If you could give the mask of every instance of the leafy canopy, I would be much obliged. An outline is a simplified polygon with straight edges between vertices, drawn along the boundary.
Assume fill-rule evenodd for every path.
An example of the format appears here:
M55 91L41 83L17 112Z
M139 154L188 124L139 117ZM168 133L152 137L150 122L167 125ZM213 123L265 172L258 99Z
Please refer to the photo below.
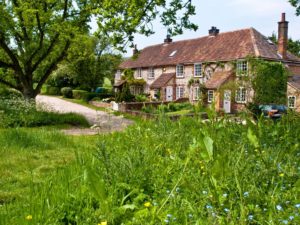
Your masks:
M39 93L42 86L59 63L67 56L72 45L77 42L82 34L87 34L89 30L89 22L93 16L97 18L99 27L97 34L99 38L106 37L116 47L122 50L125 45L133 42L133 35L136 33L147 35L153 34L153 27L151 23L154 19L160 18L162 24L168 28L168 32L173 35L181 34L184 28L196 30L197 26L189 21L189 17L195 14L195 8L192 4L192 0L121 0L117 1L105 0L100 1L92 0L45 0L41 1L23 0L2 0L0 4L0 83L21 91L26 98L33 98ZM37 83L36 87L32 84Z
M299 16L300 14L300 1L298 0L289 0L289 2L290 2L292 6L296 7L296 15Z

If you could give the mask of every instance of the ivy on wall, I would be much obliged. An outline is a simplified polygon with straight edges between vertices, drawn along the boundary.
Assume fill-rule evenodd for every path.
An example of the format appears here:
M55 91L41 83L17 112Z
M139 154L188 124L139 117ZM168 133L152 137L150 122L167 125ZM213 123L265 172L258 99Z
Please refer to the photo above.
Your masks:
M252 86L254 90L254 97L253 102L256 104L268 104L272 103L279 104L286 104L287 82L288 73L287 70L282 63L278 62L270 62L257 59L250 61L251 67L251 72L253 76L252 79Z

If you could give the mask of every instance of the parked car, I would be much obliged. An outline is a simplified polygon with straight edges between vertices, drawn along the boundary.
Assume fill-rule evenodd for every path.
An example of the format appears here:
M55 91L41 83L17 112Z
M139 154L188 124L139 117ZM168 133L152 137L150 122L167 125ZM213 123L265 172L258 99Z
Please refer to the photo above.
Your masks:
M259 112L260 116L262 114L265 116L263 117L274 119L280 119L284 113L285 114L286 114L288 109L285 105L268 104L266 105L259 105Z

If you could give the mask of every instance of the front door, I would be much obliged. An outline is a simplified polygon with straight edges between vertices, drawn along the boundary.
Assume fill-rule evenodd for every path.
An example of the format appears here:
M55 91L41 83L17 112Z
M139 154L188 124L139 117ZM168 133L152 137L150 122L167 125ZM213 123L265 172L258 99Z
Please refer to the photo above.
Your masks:
M172 101L173 99L173 87L171 86L167 86L166 89L166 101Z
M223 108L226 114L227 113L231 113L231 91L229 90L225 90L224 93L224 97Z

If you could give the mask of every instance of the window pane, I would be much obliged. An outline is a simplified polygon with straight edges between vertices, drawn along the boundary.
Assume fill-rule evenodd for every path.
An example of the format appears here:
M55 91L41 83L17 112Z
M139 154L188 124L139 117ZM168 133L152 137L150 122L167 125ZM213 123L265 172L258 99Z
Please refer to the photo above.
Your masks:
M197 76L202 76L202 65L200 64L195 64L194 69L194 75Z

